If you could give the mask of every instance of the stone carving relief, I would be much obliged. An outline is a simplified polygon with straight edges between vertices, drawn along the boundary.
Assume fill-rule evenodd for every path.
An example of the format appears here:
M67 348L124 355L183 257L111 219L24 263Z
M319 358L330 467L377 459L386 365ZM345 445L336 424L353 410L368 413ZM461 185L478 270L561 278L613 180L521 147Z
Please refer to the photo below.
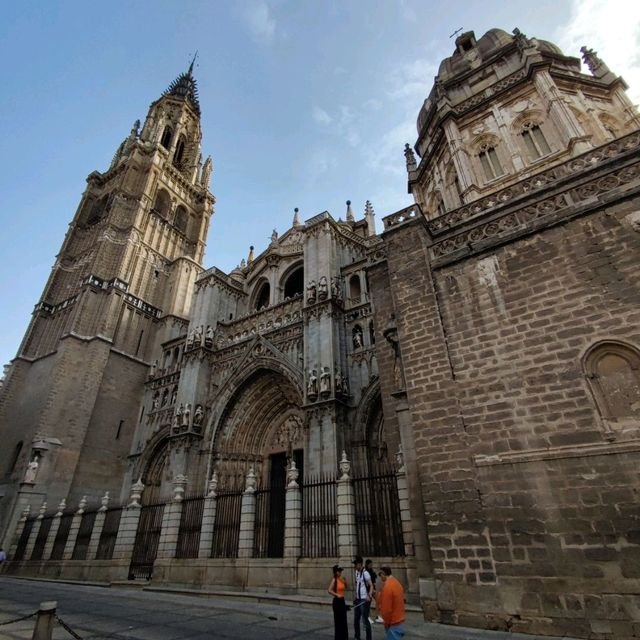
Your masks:
M331 373L329 367L323 367L322 372L320 376L320 395L323 397L327 397L331 395L332 388L331 387Z
M312 279L307 286L307 303L311 304L315 303L317 294L317 288L316 281Z
M319 280L317 290L318 300L322 301L327 299L328 295L328 284L326 276L322 276Z
M310 401L315 401L318 396L318 386L317 369L309 370L307 385L307 396Z

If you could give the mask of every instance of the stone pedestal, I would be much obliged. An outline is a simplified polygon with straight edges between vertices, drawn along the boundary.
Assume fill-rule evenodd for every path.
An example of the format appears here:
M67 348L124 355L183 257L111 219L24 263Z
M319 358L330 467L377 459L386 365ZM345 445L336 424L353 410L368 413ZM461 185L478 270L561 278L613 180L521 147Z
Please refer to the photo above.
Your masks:
M24 560L29 560L32 556L35 545L36 540L38 536L43 518L46 511L46 502L44 502L41 507L39 513L30 533L28 542L26 547L24 556Z
M144 489L143 483L140 480L132 486L131 500L128 506L123 510L113 554L113 560L122 560L129 559L132 555L136 537L137 530L140 518L141 508L140 502L141 494Z
M211 556L217 504L216 495L218 480L217 474L214 472L213 476L209 484L209 491L204 501L198 557L201 558L208 558Z
M290 469L287 474L288 483L286 491L285 512L284 557L296 558L300 557L301 551L302 497L301 490L297 482L299 472L295 465L295 461L292 460Z
M58 511L53 518L43 553L43 560L47 560L50 559L53 548L60 524L61 518L66 507L66 502L64 498L59 505Z
M109 500L109 492L106 492L101 501L102 503L96 515L92 532L86 556L87 560L92 560L96 558L100 539L104 526Z
M337 505L338 527L338 552L341 559L350 559L356 553L357 547L356 525L355 518L355 495L353 486L350 475L350 463L346 456L346 452L343 451L340 463L340 469L341 475L337 482Z
M172 502L167 505L163 512L162 524L157 558L174 558L176 553L178 539L182 512L184 493L187 480L184 475L179 475L174 478L174 489Z
M9 551L9 558L12 559L15 557L16 552L19 541L22 536L25 526L30 514L30 508L28 504L22 512L20 517L17 523L14 535Z
M72 558L73 553L76 543L79 530L86 505L86 497L83 497L76 512L73 517L63 555L63 560L68 560Z
M242 498L239 539L238 554L238 558L248 558L253 556L255 526L256 508L256 498L255 494L256 488L256 478L253 469L250 469L247 475L246 482L246 489Z

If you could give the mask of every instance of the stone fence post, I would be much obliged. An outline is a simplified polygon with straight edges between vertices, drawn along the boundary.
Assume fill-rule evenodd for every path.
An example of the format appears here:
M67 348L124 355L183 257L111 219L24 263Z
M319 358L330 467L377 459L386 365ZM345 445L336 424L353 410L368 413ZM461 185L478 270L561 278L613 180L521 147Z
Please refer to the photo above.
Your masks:
M287 474L288 483L286 488L284 556L291 558L298 558L301 554L301 549L302 501L301 490L297 480L299 476L299 471L296 467L295 462L292 458L290 468Z
M51 555L60 524L61 518L66 507L66 500L63 498L60 503L57 511L53 518L43 553L43 560L50 560Z
M129 505L123 510L113 554L113 559L122 560L130 558L132 554L141 512L141 506L140 501L144 486L140 478L132 487Z
M408 486L406 476L406 469L404 463L404 457L401 444L395 457L398 464L396 473L400 515L404 546L404 551L406 556L415 556L414 546L413 529L411 523L411 516Z
M21 538L28 519L30 515L30 505L26 505L18 521L11 546L9 552L9 557L12 561L15 556L20 539Z
M106 515L106 513L110 499L109 492L106 492L101 501L101 506L97 512L86 556L87 560L92 560L96 558L100 539L104 526Z
M208 558L211 556L213 540L213 535L215 524L217 503L216 496L218 481L218 477L216 472L214 472L208 487L208 492L204 500L202 521L198 557L201 558Z
M47 502L43 502L40 508L39 513L34 524L30 533L29 539L26 547L24 556L23 560L30 560L34 550L35 544L47 506Z
M256 488L256 477L253 468L250 468L246 477L246 488L242 497L239 538L238 557L249 558L253 556L256 510L256 498L255 494Z
M74 514L69 531L69 534L65 546L63 554L63 560L71 560L75 547L82 519L87 502L86 495L80 501L78 510Z
M353 484L350 475L351 465L344 450L339 465L341 475L337 482L337 505L338 527L338 553L340 558L345 559L350 559L355 555L357 548L356 523L355 520L355 496Z
M160 558L174 558L176 553L185 489L187 482L186 476L179 474L174 477L173 484L173 492L172 501L164 508L157 557Z

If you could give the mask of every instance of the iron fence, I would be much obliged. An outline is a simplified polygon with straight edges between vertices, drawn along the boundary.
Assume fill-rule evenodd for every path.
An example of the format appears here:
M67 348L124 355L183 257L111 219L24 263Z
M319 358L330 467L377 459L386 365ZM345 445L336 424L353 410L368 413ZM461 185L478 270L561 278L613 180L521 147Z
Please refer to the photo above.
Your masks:
M123 509L121 506L112 508L106 510L105 514L105 518L97 549L96 559L107 560L112 559Z
M28 518L25 522L24 527L21 534L17 544L16 549L13 560L18 561L23 560L30 536L36 518Z
M85 560L86 558L89 545L97 513L96 511L89 511L82 514L81 520L76 541L72 555L72 560Z
M337 557L337 532L336 482L333 476L321 476L311 477L303 482L302 487L302 557Z
M197 558L198 556L205 497L203 496L185 498L182 503L182 509L176 551L176 558Z
M53 560L62 560L73 518L73 513L69 512L61 515L58 530L55 537L50 559Z
M224 558L237 558L238 549L241 507L243 491L239 490L228 490L218 492L216 499L216 512L211 553L211 557Z
M164 503L141 506L140 517L133 549L128 578L131 580L139 578L147 580L151 578L154 564L157 554L165 505Z
M365 477L353 478L353 484L355 497L356 525L358 552L363 555L384 556L405 556L397 486L397 479L394 470L386 470Z
M35 542L35 543L30 560L42 560L43 556L44 548L46 544L49 532L52 524L53 516L44 516L40 522L40 527Z

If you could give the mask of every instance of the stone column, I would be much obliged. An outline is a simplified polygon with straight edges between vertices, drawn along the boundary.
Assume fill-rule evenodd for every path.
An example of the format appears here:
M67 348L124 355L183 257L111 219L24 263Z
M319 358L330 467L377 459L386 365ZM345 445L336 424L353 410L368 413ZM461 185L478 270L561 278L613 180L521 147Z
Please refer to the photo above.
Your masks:
M23 532L30 514L30 506L26 505L23 510L16 526L14 536L9 552L9 558L12 559L14 558L16 553L18 544Z
M135 541L140 515L141 504L140 503L141 495L144 489L144 485L140 478L131 488L130 504L123 511L120 523L113 554L113 559L123 560L131 557Z
M240 527L238 553L238 557L249 558L253 556L255 526L256 508L256 499L255 495L256 487L256 476L252 466L248 472L246 478L246 488L242 497Z
M24 556L24 560L29 560L32 555L37 537L41 526L42 520L46 511L47 503L43 502L40 508L39 513L35 522L32 528L26 548Z
M214 472L208 487L208 492L204 500L198 558L209 558L211 555L216 514L216 494L218 482L218 477L216 472Z
M60 524L61 518L66 507L66 502L63 497L58 507L58 510L53 519L51 525L46 544L45 545L43 553L43 560L48 560L50 559L54 544Z
M295 462L292 458L290 470L288 470L287 477L288 482L286 491L285 514L285 522L284 557L297 558L301 556L301 535L302 513L302 499L301 490L297 482L299 475L299 471L296 467Z
M400 443L396 458L398 466L396 473L401 525L404 544L404 551L406 556L414 556L413 532L409 496L402 446Z
M355 519L355 497L354 490L350 475L350 463L344 450L339 466L341 475L337 482L338 549L339 557L343 559L351 559L356 552L357 548L356 526Z
M86 556L87 560L92 560L96 558L100 539L104 526L108 504L110 500L109 492L106 492L101 501L101 506L97 512Z
M70 528L63 555L63 560L70 560L72 557L81 523L82 518L87 502L86 495L80 501L78 510L74 514Z
M173 486L173 494L172 501L164 508L157 558L166 558L171 559L175 557L180 525L184 495L187 482L186 476L179 474L174 477Z

